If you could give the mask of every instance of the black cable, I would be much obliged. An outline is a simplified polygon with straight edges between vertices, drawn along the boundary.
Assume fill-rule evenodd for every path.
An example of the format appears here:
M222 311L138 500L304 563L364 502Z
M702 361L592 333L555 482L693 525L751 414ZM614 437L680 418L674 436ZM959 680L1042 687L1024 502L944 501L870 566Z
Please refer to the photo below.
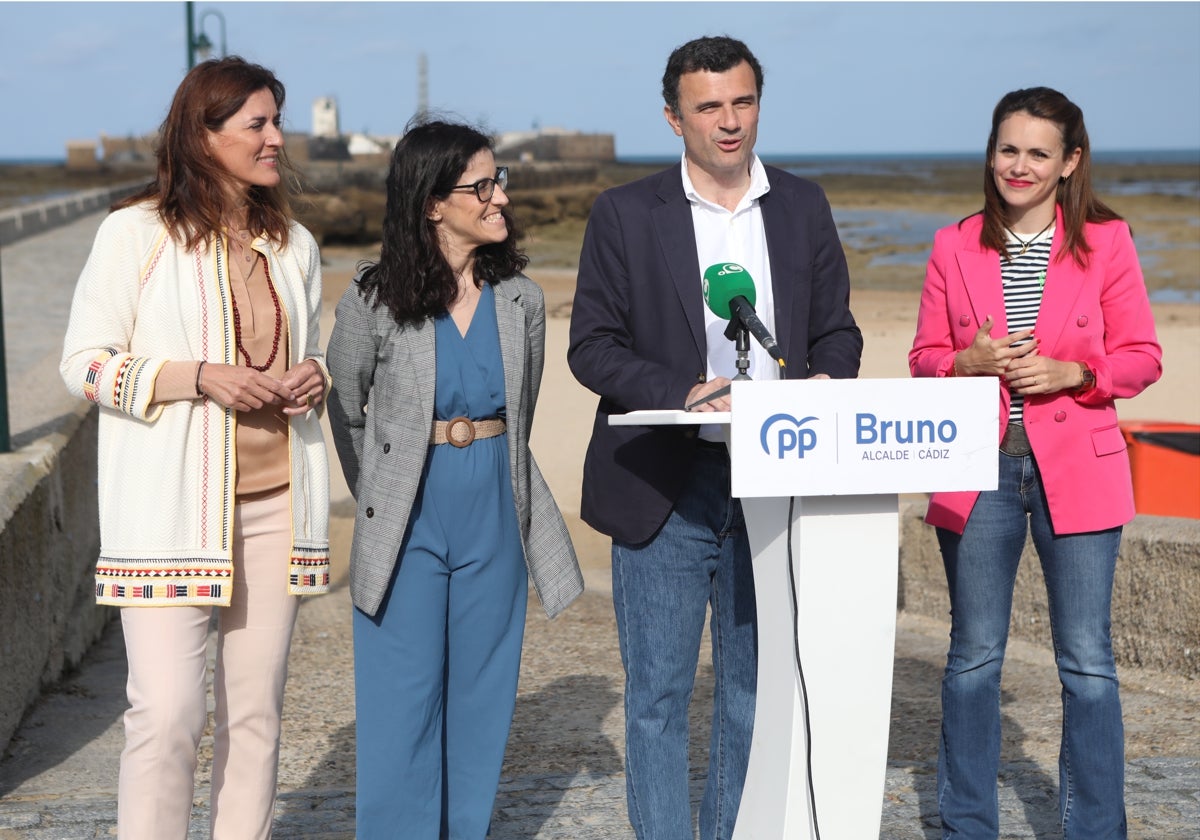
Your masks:
M806 682L800 656L797 594L792 545L792 536L795 496L789 499L787 534L787 553L793 624L793 639L794 655L803 702L806 756L807 780L811 816L813 825L815 840L820 840L821 837L817 815L812 758L812 734Z

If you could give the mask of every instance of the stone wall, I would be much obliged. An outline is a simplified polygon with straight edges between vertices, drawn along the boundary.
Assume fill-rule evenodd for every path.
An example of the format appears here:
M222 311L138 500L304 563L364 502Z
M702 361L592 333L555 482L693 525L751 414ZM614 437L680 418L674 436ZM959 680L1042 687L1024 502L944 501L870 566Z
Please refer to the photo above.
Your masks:
M0 580L0 646L3 677L0 681L0 751L6 746L27 708L68 669L77 665L116 611L95 605L92 574L99 547L96 484L97 413L93 406L78 402L41 428L37 439L12 453L0 453Z
M1195 678L1200 677L1200 520L1171 517L1139 516L1125 528L1114 584L1112 623L1114 651L1119 665L1133 665ZM926 500L907 497L901 509L899 608L949 622L949 606L945 577L934 529L922 523ZM1051 646L1047 600L1041 568L1031 541L1027 541L1017 576L1010 633L1016 638Z
M131 194L144 186L145 179L128 183L78 192L64 197L0 211L0 247L10 244L20 239L64 225L84 215L103 210L119 199Z
M94 172L100 170L100 163L96 155L96 144L91 141L72 141L67 143L66 150L67 155L65 166L68 171L77 172Z

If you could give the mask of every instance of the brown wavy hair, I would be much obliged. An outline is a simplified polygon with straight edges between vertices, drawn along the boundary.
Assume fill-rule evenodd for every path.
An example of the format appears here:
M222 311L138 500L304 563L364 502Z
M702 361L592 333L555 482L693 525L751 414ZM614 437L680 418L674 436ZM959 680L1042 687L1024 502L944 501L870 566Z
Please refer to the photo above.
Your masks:
M1092 187L1090 145L1081 109L1063 94L1049 87L1034 87L1010 92L1003 96L994 109L985 162L983 224L979 240L982 246L996 251L1007 259L1005 228L1009 225L1008 209L995 183L993 168L999 125L1010 116L1019 112L1054 123L1058 127L1063 143L1063 156L1068 155L1077 148L1081 150L1079 161L1074 171L1058 184L1056 201L1062 211L1063 223L1061 255L1069 253L1079 267L1085 267L1091 250L1084 232L1084 224L1120 220L1121 216L1097 198Z
M282 113L286 89L271 71L235 55L198 64L181 81L159 133L156 149L157 170L155 180L135 194L112 205L113 210L149 201L175 239L190 249L219 233L230 208L226 190L230 175L209 153L209 133L220 131L227 120L239 111L251 95L265 88L271 92L278 110ZM281 147L278 158L282 178L275 187L251 186L247 195L247 226L253 236L265 235L280 247L286 247L292 214L288 186L293 170Z

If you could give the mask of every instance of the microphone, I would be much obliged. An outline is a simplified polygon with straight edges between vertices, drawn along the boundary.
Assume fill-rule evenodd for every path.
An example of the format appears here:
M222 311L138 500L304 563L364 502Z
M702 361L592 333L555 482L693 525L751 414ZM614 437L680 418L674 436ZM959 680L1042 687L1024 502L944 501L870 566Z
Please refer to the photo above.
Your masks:
M725 320L737 320L750 332L768 353L782 367L786 367L786 362L777 342L758 317L754 308L756 293L753 281L748 271L741 265L734 263L722 263L709 266L703 273L702 291L705 303L716 316Z

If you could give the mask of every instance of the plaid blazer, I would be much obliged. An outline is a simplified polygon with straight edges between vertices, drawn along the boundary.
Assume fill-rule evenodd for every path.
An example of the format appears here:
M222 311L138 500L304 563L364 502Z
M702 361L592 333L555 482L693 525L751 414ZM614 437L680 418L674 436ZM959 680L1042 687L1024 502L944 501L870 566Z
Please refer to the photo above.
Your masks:
M395 567L419 484L433 423L436 369L435 332L431 318L415 327L398 325L384 306L373 309L363 297L356 277L340 300L326 356L333 383L328 409L335 445L348 486L357 500L356 520L351 555L351 594L355 606L371 616L377 611ZM529 576L546 613L553 618L583 591L583 580L564 520L529 450L529 437L544 364L545 306L541 288L522 274L493 286L505 380L507 432L513 490Z

